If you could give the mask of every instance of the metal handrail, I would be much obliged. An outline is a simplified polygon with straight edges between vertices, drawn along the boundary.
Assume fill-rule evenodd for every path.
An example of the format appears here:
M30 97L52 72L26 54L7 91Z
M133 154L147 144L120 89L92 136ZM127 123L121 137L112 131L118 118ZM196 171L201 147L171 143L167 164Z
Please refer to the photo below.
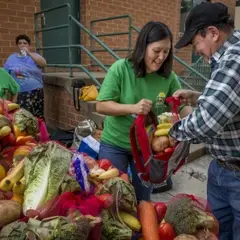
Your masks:
M43 10L34 14L35 31L36 41L36 47L37 51L47 49L55 49L68 48L69 56L69 64L48 64L47 66L67 67L68 66L70 70L70 77L74 76L73 75L72 68L80 68L99 86L101 85L93 75L89 72L87 68L80 64L72 64L72 53L71 48L77 48L82 49L92 60L106 72L107 70L106 66L94 56L93 52L108 52L111 56L117 60L121 58L114 51L132 51L132 30L133 30L139 33L140 29L132 25L132 18L130 15L126 15L116 16L94 20L90 22L90 31L82 24L75 18L71 14L71 4L67 3L55 7ZM38 29L38 23L37 19L39 15L48 12L56 10L63 8L68 8L68 23L52 27L46 28ZM50 31L62 28L68 28L68 45L62 45L47 47L40 47L39 36L40 32ZM92 30L95 23L105 21L117 19L121 19L122 18L128 18L129 24L128 28L128 32L110 33L94 35ZM118 35L122 35L123 34L129 34L129 48L119 48L111 49L104 43L98 37ZM90 51L82 45L78 44L72 44L72 38L71 40L72 32L72 23L74 23L81 29L90 36ZM182 60L174 55L174 59L180 63L203 80L208 81L206 77L197 71ZM94 40L104 49L92 49L92 41ZM178 79L185 84L189 88L193 88L181 78Z
M78 68L85 72L100 88L101 85L97 79L91 73L86 67L80 64L72 64L72 56L71 49L73 48L77 48L82 50L106 72L108 71L107 67L86 48L82 45L78 44L72 44L71 34L72 32L72 23L74 23L81 29L91 37L91 41L93 38L99 45L103 47L104 51L108 51L110 55L116 59L116 60L121 58L111 49L105 44L96 36L83 25L75 18L71 15L71 4L67 3L55 7L44 10L41 11L34 14L35 31L36 41L36 46L37 52L40 50L55 49L59 49L68 48L69 50L69 64L47 64L47 66L52 67L69 67L70 71L70 77L74 77L73 76L72 68ZM68 24L65 24L47 28L39 29L38 28L38 23L37 19L38 15L48 12L63 8L66 8L64 7L68 8ZM63 45L43 47L40 47L39 36L38 34L41 32L51 31L52 30L59 29L61 28L68 28L68 45Z
M105 44L97 37L93 34L83 25L76 19L71 15L68 17L74 22L86 33L92 38L107 51L116 59L120 59L121 58L117 55Z
M174 54L174 59L185 67L191 72L195 74L206 82L209 80L202 74L196 70ZM93 20L90 22L90 27L91 31L93 32L93 25L98 22L100 22L118 19L124 18L128 18L131 19L131 16L129 15L119 15L121 16L117 16L106 18L104 18ZM130 23L132 23L132 19L131 21L129 21L129 29L133 30L138 33L140 32L140 29ZM112 33L98 34L98 36L105 36L120 35L123 33L121 32L116 32ZM102 49L94 49L93 50L92 45L90 42L90 50L92 53L97 52L104 52L104 50ZM116 50L121 51L131 51L132 49L131 45L129 45L128 48L120 49L117 48ZM132 31L129 30L130 36L132 39ZM181 78L180 78L183 83L185 81ZM189 85L188 87L190 87L190 86L187 82L185 85ZM132 43L130 40L129 43L130 41L132 45ZM116 49L111 49L114 50ZM126 33L125 31L124 33Z
M96 23L98 22L114 20L119 19L127 18L128 20L128 31L124 32L118 32L99 34L95 34L95 36L100 37L104 37L122 35L128 35L128 48L120 48L116 51L126 51L130 52L132 49L132 19L131 15L126 14L124 15L116 16L105 18L97 19L90 21L90 31L93 32L93 28ZM90 41L90 51L93 52L102 52L105 50L99 49L93 49L93 47L92 38ZM112 50L114 50L113 48Z

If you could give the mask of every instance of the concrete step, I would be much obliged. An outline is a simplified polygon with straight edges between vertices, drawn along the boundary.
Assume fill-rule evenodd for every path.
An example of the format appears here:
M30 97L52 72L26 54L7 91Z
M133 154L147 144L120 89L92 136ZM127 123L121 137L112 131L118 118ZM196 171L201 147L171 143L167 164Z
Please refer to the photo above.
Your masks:
M87 85L95 85L94 81L85 73L83 72L74 72L72 77L69 76L69 72L56 72L50 73L46 72L48 73L43 73L43 80L44 84L48 84L50 85L63 87L67 90L70 95L73 95L73 85L76 80L82 80ZM92 75L101 83L102 83L106 74L105 72L91 72Z

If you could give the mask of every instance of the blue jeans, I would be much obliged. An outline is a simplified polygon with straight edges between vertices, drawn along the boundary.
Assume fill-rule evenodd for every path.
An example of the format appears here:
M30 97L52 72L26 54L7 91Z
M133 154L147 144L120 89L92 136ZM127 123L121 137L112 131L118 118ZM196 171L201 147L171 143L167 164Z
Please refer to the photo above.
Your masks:
M208 174L208 183L207 190L208 200L211 207L216 218L218 219L220 227L219 234L219 240L240 240L240 171L231 171L222 167L218 164L216 160L213 160L210 164Z
M124 172L127 173L128 167L129 164L131 170L132 176L132 183L135 189L136 195L138 201L145 200L149 202L152 189L151 187L149 188L145 187L141 182L137 174L136 166L132 156L131 152L128 151L122 148L113 146L105 143L101 142L100 147L99 157L97 158L101 159L106 158L110 160L115 167Z

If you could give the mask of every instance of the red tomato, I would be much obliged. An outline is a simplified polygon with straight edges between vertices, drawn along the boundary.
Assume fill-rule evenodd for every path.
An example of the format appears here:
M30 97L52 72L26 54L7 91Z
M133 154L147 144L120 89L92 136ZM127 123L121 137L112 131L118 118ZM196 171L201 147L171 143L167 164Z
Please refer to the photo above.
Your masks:
M109 161L111 160L106 159L102 159L98 161L98 163L99 167L107 171L112 165L113 164Z
M9 134L1 139L1 142L4 147L7 146L15 146L16 144L16 139L14 134L12 133Z
M175 232L172 226L170 225L172 224L166 223L162 223L159 225L158 232L159 230L159 235L160 239L169 240L173 240L176 236Z
M174 151L175 150L171 147L167 148L163 151L166 153L170 153Z
M167 208L166 204L161 202L159 202L155 204L154 207L155 210L157 215L158 221L159 222L161 222L165 216Z

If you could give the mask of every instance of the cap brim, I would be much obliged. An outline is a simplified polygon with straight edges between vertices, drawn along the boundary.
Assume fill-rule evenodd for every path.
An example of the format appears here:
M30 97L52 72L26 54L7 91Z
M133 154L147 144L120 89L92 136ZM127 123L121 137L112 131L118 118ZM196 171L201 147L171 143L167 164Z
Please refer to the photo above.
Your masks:
M175 46L176 49L179 49L185 47L193 42L192 41L192 40L195 35L197 31L198 30L194 30L194 31L185 32L183 36L181 38L177 43Z

